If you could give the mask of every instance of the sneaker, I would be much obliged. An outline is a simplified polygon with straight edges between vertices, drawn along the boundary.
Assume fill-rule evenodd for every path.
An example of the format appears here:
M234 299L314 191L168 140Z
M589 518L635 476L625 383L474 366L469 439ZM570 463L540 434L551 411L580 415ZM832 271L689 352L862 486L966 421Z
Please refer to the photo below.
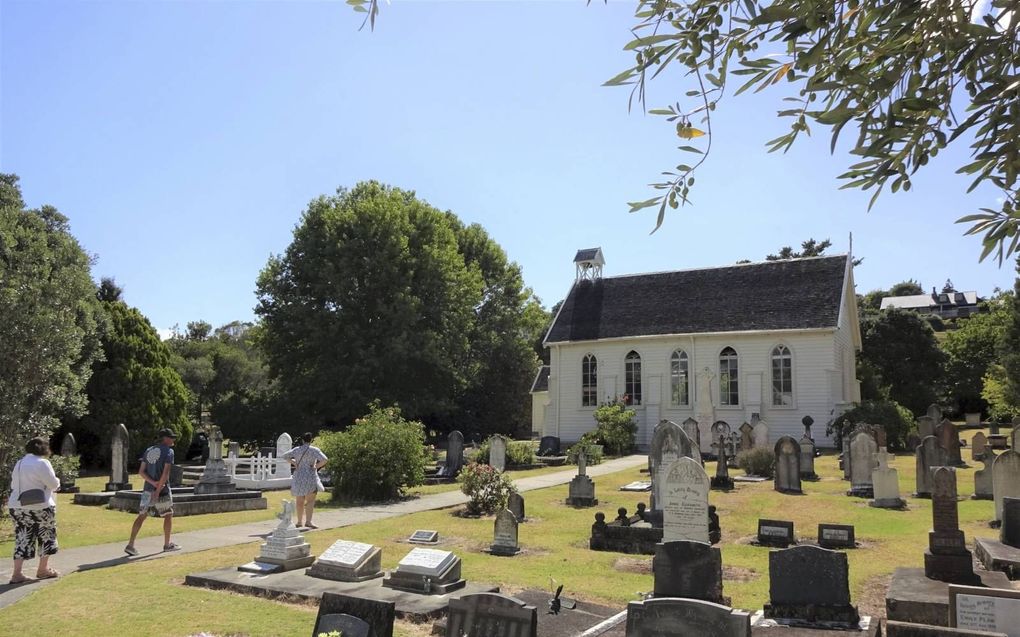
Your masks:
M124 551L127 555L132 556L137 556L139 552L138 551L134 546L129 545L124 548Z
M181 546L172 542L169 544L164 546L163 549L164 552L169 552L181 550Z

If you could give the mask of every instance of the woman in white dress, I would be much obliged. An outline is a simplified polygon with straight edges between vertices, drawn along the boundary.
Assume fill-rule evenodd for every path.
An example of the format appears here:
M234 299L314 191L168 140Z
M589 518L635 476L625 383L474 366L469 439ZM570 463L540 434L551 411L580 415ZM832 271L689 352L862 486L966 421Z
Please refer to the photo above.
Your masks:
M302 435L302 444L283 455L284 459L288 460L294 469L291 487L291 493L296 499L297 527L317 528L312 522L312 518L317 492L325 490L318 475L318 470L326 464L328 459L322 451L311 444L313 436L310 432Z

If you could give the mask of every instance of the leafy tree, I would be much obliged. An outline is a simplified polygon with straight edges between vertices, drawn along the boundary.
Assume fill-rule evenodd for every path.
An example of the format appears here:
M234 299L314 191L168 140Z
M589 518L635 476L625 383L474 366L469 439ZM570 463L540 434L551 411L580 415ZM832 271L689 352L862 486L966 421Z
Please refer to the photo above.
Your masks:
M9 493L11 470L16 459L22 455L25 440L36 435L49 436L58 425L60 417L80 416L86 409L85 387L91 375L93 362L102 357L99 337L102 312L96 299L96 288L90 276L90 258L70 232L68 219L51 206L30 210L25 208L16 175L0 174L0 499Z
M456 411L457 402L468 387L472 366L469 337L477 333L475 310L485 307L484 280L479 267L467 267L458 247L458 235L446 215L416 198L413 193L367 181L350 190L339 189L337 195L312 201L294 232L294 239L283 255L272 257L257 281L258 312L264 329L262 341L272 374L292 408L297 421L312 425L346 425L372 400L379 399L384 404L399 404L410 417L432 423L441 422Z
M108 328L101 337L105 360L94 362L92 375L87 385L88 414L68 424L79 443L79 451L87 463L95 464L105 459L112 425L123 422L131 434L130 458L136 458L154 440L158 430L168 426L178 432L178 444L187 449L194 431L187 417L187 391L172 363L170 352L148 320L136 309L119 300L106 300L101 303L108 322ZM110 286L103 286L99 292L109 299Z
M802 248L801 252L794 252L793 248L786 246L780 249L779 254L770 254L766 256L766 261L771 261L795 259L822 256L825 250L832 245L830 240L826 239L820 242L816 242L812 237L800 244Z
M827 425L826 433L833 436L838 441L847 433L852 425L863 423L883 425L887 435L887 444L890 449L897 450L908 450L906 443L908 435L914 427L914 419L910 411L894 401L883 399L879 400L866 400L840 415Z
M879 399L887 397L905 407L915 414L922 414L936 398L935 388L941 384L944 356L938 346L931 327L915 313L896 309L888 309L876 314L863 317L861 322L862 348L859 358L862 367L869 369L874 375L872 384L885 390L877 395L865 391L869 387L862 383L862 398L867 399Z
M1005 329L999 344L999 358L1002 369L999 375L992 375L999 380L1001 397L999 402L1011 405L1016 411L1020 411L1020 276L1018 276L1014 286L1013 294L1008 297L1005 309L1007 316ZM1020 260L1017 259L1017 270L1020 275Z
M896 284L889 289L887 296L894 297L920 295L925 293L919 282L910 279Z
M941 346L946 355L945 380L945 397L947 403L955 406L958 412L984 411L988 404L982 397L985 376L989 373L989 368L999 360L999 347L1010 319L1009 308L1012 302L1012 292L987 302L988 312L976 314L961 322L958 329L947 332Z

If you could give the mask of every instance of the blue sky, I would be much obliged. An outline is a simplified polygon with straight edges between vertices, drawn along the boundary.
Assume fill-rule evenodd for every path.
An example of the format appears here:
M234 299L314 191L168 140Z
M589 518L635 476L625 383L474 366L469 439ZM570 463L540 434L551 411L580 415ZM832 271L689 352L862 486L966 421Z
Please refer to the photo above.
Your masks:
M547 308L564 296L572 281L574 249L601 245L607 258L606 275L724 265L746 258L754 260L810 237L833 239L832 252L845 252L853 232L855 255L866 257L855 273L859 293L912 278L931 288L951 278L958 288L987 294L1014 281L1013 264L977 263L981 243L952 222L982 206L996 206L994 190L964 194L968 181L953 174L966 156L965 147L942 154L916 178L911 193L885 194L868 214L868 194L838 190L837 176L851 160L844 154L828 155L828 132L820 129L785 155L768 155L763 144L786 130L774 113L783 107L779 90L727 99L716 113L714 151L691 192L696 205L673 213L654 235L654 211L628 215L626 202L653 196L646 184L685 159L666 120L627 110L628 89L600 86L634 59L625 51L633 3L533 2L398 2L384 6L375 32L359 31L360 17L341 2L195 1L163 2L67 2L0 0L0 170L18 173L29 205L53 204L70 217L73 233L96 258L94 276L112 276L158 329L202 318L216 325L253 318L255 279L271 254L283 251L308 200L369 178L412 190L437 207L483 225L517 263ZM649 108L675 101L690 87L677 74L652 85Z

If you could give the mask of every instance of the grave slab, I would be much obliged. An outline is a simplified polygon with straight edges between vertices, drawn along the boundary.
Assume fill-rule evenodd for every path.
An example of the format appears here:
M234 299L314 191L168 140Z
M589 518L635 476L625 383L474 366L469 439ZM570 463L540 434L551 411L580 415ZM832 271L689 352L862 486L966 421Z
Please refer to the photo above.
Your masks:
M1004 633L1000 633L972 630L915 624L887 620L885 637L1009 637Z
M975 538L975 555L987 570L1005 573L1010 580L1020 579L1020 549L1005 544L997 540L986 538Z
M311 567L306 572L309 576L338 581L358 582L383 576L381 565L381 549L369 544L343 540L338 540L319 556Z
M949 600L948 583L927 578L923 568L897 568L893 573L886 598L886 619L902 622L938 626L948 626ZM978 570L977 574L983 587L1014 589L1013 585L1004 573Z

